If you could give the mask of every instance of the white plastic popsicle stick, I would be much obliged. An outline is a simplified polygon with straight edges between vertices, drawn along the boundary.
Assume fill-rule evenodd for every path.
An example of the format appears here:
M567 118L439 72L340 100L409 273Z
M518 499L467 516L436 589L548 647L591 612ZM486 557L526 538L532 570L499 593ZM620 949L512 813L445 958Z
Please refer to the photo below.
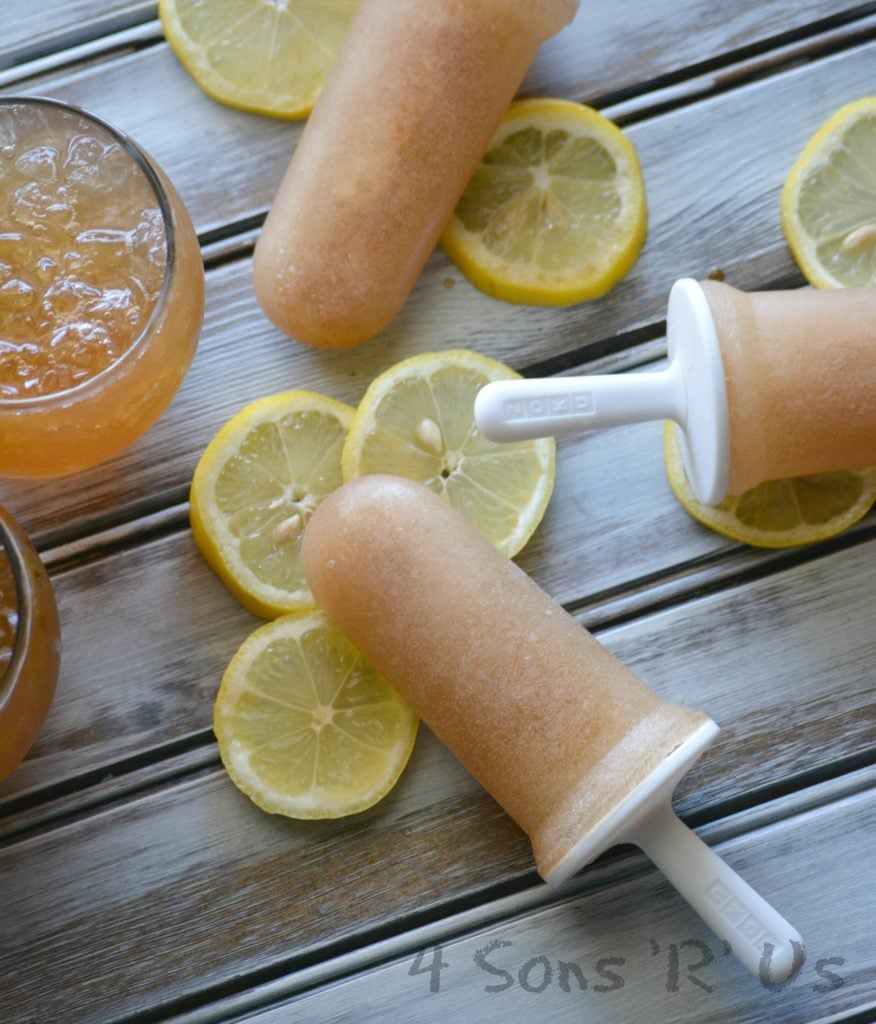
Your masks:
M542 378L496 381L485 386L475 398L475 415L479 430L492 441L508 442L581 430L590 430L658 419L672 419L682 424L686 419L686 393L679 365L674 362L668 369L658 372L634 374L597 375L582 377Z
M623 842L638 845L719 937L727 941L741 963L765 984L781 984L802 966L806 950L798 932L762 897L676 817L670 801L677 784L717 735L719 726L708 719L667 756L622 802L614 807L598 825L587 832L545 878L548 883L557 887L608 848Z
M786 981L801 967L805 957L804 943L797 930L675 815L670 800L666 800L639 821L627 839L642 849L719 938L728 942L734 954L749 971L765 983L780 983Z
M692 489L699 500L712 505L724 499L729 475L729 426L725 377L716 331L708 301L699 283L689 278L676 282L670 293L667 316L667 330L670 365L666 370L650 373L528 379L490 382L476 395L474 411L479 431L493 441L506 442L660 419L672 419L681 427L684 461Z

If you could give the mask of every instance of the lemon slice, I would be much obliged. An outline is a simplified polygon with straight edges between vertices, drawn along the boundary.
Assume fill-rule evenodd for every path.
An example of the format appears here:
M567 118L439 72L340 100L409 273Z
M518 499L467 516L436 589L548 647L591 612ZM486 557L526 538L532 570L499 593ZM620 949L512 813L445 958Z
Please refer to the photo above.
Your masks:
M876 95L845 105L816 132L793 167L784 185L781 204L783 229L790 248L803 274L811 284L819 287L876 286Z
M632 267L645 240L647 215L644 184L636 151L620 130L593 109L570 101L538 99L518 101L511 105L442 236L442 245L449 256L476 287L491 295L512 302L546 305L564 305L598 297L611 289Z
M236 785L264 810L297 818L335 818L366 809L376 803L392 788L408 761L419 722L408 706L380 675L368 665L350 641L318 611L285 616L259 628L244 641L225 671L214 708L214 729L225 768Z
M668 479L677 499L688 513L702 524L731 539L764 548L779 548L809 544L835 536L865 516L876 499L876 467L767 481L738 496L727 496L717 507L700 503L691 491L684 468L677 425L667 420L664 431L664 458Z
M159 12L166 38L176 55L201 88L216 101L247 110L290 119L304 117L311 111L356 7L358 0L159 0Z
M420 481L447 500L502 552L511 557L523 547L543 517L553 487L556 444L551 437L503 445L486 440L477 429L473 412L476 393L489 381L519 378L519 374L498 362L466 349L416 355L395 365L374 380L357 409L343 450L342 465L344 480L373 473L388 473Z
M255 401L230 420L207 447L196 469L190 493L190 516L194 539L204 558L246 608L263 618L274 618L290 611L316 606L303 576L300 555L301 537L309 517L322 499L341 484L341 452L354 409L342 403L311 391L295 391Z

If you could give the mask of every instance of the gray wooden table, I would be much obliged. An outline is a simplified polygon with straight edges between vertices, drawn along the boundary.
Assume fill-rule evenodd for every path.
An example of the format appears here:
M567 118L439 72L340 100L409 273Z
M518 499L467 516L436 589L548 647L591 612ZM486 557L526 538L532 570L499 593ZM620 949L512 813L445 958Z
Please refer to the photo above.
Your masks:
M773 992L746 974L638 852L617 848L556 893L537 881L525 838L424 727L402 782L376 809L339 822L299 823L263 815L224 777L210 727L213 696L226 661L255 624L200 561L188 531L186 493L193 466L209 438L243 403L276 390L306 386L355 404L374 374L414 352L465 345L507 361L526 373L641 369L662 359L665 298L674 278L719 270L744 289L802 285L778 222L780 185L807 138L839 105L876 91L876 4L848 0L587 2L574 25L543 48L523 90L592 102L624 125L641 156L650 207L649 239L632 274L606 299L564 311L514 307L485 298L438 252L396 322L374 342L348 352L317 352L287 341L260 314L250 284L252 243L301 127L221 108L203 95L175 62L147 0L1 0L0 89L74 101L117 123L154 154L185 198L200 233L207 270L207 314L200 350L177 400L156 427L125 455L99 469L57 482L0 482L0 500L27 525L52 572L63 616L64 660L57 698L43 735L22 767L0 789L0 1022L86 1024L409 1020L436 1021L871 1021L876 1019L876 909L874 905L876 612L876 520L872 515L834 542L774 554L741 547L698 527L676 504L663 477L659 424L565 440L559 447L556 491L544 523L518 561L664 696L702 708L724 726L717 742L679 788L681 815L797 925L808 941L809 961L791 985Z

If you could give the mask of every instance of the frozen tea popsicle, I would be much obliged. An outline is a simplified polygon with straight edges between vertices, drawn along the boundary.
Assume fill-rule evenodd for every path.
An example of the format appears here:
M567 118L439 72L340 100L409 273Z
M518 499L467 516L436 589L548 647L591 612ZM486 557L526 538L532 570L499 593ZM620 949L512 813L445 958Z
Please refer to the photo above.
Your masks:
M677 281L670 294L667 323L670 366L657 373L576 377L502 382L488 385L478 395L475 411L479 429L492 440L507 441L654 419L674 419L683 429L685 463L692 489L700 501L716 505L729 493L738 494L766 480L876 465L876 288L745 293L720 282Z
M255 251L254 282L260 304L278 327L302 342L321 347L347 347L368 339L387 325L400 309L541 44L571 20L579 0L429 0L362 0L270 211Z
M609 846L634 841L646 849L686 897L756 974L766 942L773 946L772 977L788 973L803 954L798 934L673 815L669 800L675 784L718 731L705 714L668 703L653 692L510 561L493 548L457 512L421 484L377 474L351 481L324 501L311 518L303 542L303 569L318 603L531 838L539 873L557 885ZM742 931L720 910L731 899L738 899L752 918Z
M876 288L782 291L746 294L725 284L709 281L702 283L715 324L725 373L730 435L730 472L727 491L738 494L765 480L867 466L876 463Z

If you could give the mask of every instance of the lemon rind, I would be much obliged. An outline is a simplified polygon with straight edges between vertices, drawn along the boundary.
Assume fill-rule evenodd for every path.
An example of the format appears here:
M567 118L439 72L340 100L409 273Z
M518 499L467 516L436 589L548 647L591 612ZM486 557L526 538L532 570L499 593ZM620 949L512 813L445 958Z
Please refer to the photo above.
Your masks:
M827 160L835 149L842 144L845 129L856 121L860 113L876 114L876 96L866 96L853 101L843 106L827 119L811 137L789 172L782 189L781 200L781 220L783 233L789 248L803 275L812 286L822 288L840 288L845 286L843 282L830 273L817 257L815 240L803 229L796 212L802 185L814 168Z
M167 43L188 74L207 96L216 102L235 109L288 121L303 120L310 115L321 91L323 83L322 77L308 95L284 94L269 94L264 91L241 88L217 72L203 56L204 45L194 40L184 28L177 12L175 0L159 0L159 16Z
M341 458L342 479L346 482L362 475L359 462L364 443L375 426L374 411L398 379L421 377L434 370L450 365L476 370L488 376L490 380L519 379L521 375L501 362L468 349L449 349L443 351L418 354L395 364L373 379L359 405L348 430ZM541 438L531 442L540 462L542 473L526 507L526 515L521 511L518 528L496 547L508 557L514 557L529 541L542 520L552 495L555 481L556 446L553 438ZM386 472L393 472L388 466Z
M301 797L293 797L279 793L260 783L258 775L250 769L248 759L237 749L240 745L231 732L236 700L247 691L245 674L255 659L278 634L288 636L291 627L294 637L299 637L308 629L317 627L335 629L322 611L308 610L283 616L259 627L244 640L227 666L214 704L213 725L223 765L233 784L265 812L302 820L336 819L366 810L375 805L393 789L410 759L418 731L419 719L399 695L395 694L399 708L403 713L404 731L398 742L387 750L388 771L368 789L345 801L320 801L311 794Z
M647 202L644 181L637 153L631 142L617 126L590 107L567 100L545 99L526 99L511 104L488 147L493 148L515 129L518 122L530 122L537 113L548 128L551 121L568 128L570 122L590 125L622 169L621 181L626 205L636 201L633 214L621 222L616 246L617 254L598 274L584 273L580 268L560 275L526 265L509 264L487 249L477 233L467 230L454 214L441 237L442 248L472 284L486 294L510 303L549 306L565 306L601 297L617 285L630 271L639 257L647 235Z
M664 464L668 481L677 501L696 522L731 540L764 549L778 549L807 546L835 537L865 517L876 501L876 466L847 471L860 474L862 481L862 494L845 512L826 523L815 526L802 524L789 530L767 531L749 527L733 516L733 510L742 496L728 496L722 504L729 506L723 509L699 503L691 491L685 474L676 432L677 426L668 420L664 426Z
M343 428L349 429L355 410L345 403L317 392L299 389L259 399L247 405L223 426L207 446L194 472L190 492L190 522L195 543L207 563L237 600L252 614L265 619L273 619L288 613L316 608L315 600L307 587L289 591L261 582L239 556L236 543L221 515L213 512L209 497L224 464L237 449L234 441L260 423L268 422L290 411L314 409L334 414Z

